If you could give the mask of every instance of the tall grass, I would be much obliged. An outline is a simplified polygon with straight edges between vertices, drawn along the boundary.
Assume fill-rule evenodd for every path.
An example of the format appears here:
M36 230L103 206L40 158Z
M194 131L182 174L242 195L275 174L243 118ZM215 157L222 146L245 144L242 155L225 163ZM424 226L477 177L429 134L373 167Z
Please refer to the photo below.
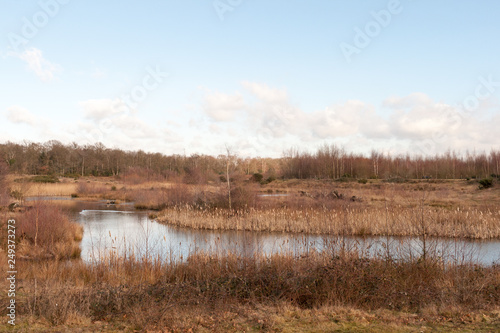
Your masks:
M224 230L236 230L282 232L341 235L380 235L403 236L420 236L424 232L428 236L459 238L482 239L500 238L500 210L482 210L474 208L447 210L424 207L425 226L419 217L421 213L418 207L409 207L395 206L388 210L381 208L365 208L361 206L351 207L347 205L339 209L315 208L290 208L286 207L266 209L251 208L234 214L224 209L202 209L189 205L182 205L164 210L157 219L160 222L178 226L199 229Z
M133 191L128 199L134 202L136 209L145 209L160 210L183 203L195 203L198 196L203 194L198 194L183 184L176 184L168 188L160 187L162 188L139 189Z
M87 196L102 196L110 190L110 187L106 187L106 186L100 183L91 182L79 181L77 187L77 193L78 195Z
M199 324L199 315L223 316L226 311L250 304L264 306L292 306L302 310L335 306L369 311L380 309L416 314L433 309L437 318L450 311L462 315L475 311L498 311L500 304L500 266L483 267L472 264L450 265L431 259L397 261L390 258L365 258L355 251L327 252L310 252L307 256L299 257L288 254L246 257L229 254L223 256L195 253L183 262L167 262L159 260L139 261L133 258L109 257L105 260L89 265L79 261L68 264L53 261L19 266L25 292L19 298L19 314L43 318L53 325L63 324L75 318L88 318L93 321L111 321L116 318L136 329L143 330L158 328L183 329Z

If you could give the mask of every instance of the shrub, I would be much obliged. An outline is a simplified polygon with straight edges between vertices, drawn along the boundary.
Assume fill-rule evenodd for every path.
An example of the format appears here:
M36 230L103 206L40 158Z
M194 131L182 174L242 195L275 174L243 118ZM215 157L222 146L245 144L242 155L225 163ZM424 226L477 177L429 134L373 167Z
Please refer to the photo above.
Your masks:
M365 184L369 181L366 179L360 179L359 178L358 183Z
M266 179L267 183L270 183L276 180L276 177L272 175L270 176Z
M30 181L32 182L39 183L58 183L59 181L59 180L56 176L52 175L37 175L39 176L35 176L31 177Z
M480 189L485 189L490 187L493 186L493 179L491 178L485 178L478 181L480 185L479 186Z
M79 257L80 250L77 242L82 238L82 227L78 224L70 221L60 208L43 202L35 202L34 206L21 215L18 220L17 232L22 243L20 255L35 256L38 254L44 256L54 256L58 258L70 258Z
M385 178L384 182L391 183L406 183L407 181L407 179L400 177L394 177L386 179ZM426 178L424 179L428 179L430 178Z
M194 184L192 185L202 184L206 183L206 180L202 172L199 168L187 168L187 166L184 170L185 174L183 178L183 182L186 184Z
M252 176L252 181L257 182L261 182L263 178L263 175L260 173L254 173Z
M22 192L18 190L14 190L10 192L10 196L15 199L21 201L23 200L24 196Z

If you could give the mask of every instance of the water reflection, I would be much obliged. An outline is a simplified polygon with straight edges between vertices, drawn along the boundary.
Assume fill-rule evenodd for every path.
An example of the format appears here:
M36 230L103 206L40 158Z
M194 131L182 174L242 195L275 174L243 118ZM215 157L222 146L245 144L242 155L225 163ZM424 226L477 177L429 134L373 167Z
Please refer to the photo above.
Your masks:
M363 256L389 256L399 259L419 258L425 251L438 256L445 262L463 262L474 261L488 265L500 260L500 240L486 241L456 240L444 239L427 239L424 250L422 240L417 238L399 237L346 237L297 235L280 233L194 230L163 225L149 219L147 212L133 211L133 204L106 205L107 201L89 202L74 200L61 200L56 202L73 215L74 219L83 225L85 230L81 245L83 260L93 261L111 253L127 256L158 258L172 261L186 259L190 254L202 252L213 254L224 254L229 253L245 256L258 254L286 253L301 257L312 251L328 251L333 255L344 250L351 251L356 250Z

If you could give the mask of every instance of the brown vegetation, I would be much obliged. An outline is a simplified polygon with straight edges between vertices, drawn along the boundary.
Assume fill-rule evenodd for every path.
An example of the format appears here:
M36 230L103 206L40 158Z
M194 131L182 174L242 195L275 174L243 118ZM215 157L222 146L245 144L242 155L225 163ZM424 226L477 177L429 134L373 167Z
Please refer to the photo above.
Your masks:
M267 256L240 257L234 254L214 255L195 252L183 262L156 258L108 257L98 262L86 263L80 260L59 260L79 257L82 228L72 222L56 207L37 202L12 216L17 220L18 292L16 296L20 330L85 329L89 331L147 330L198 331L286 331L370 329L384 331L425 330L425 325L452 330L495 331L500 329L500 272L498 264L486 267L469 262L445 262L431 245L425 246L428 236L463 238L500 238L500 192L495 180L499 174L500 152L458 155L454 153L424 158L416 156L386 156L374 152L369 156L350 154L335 146L324 146L314 154L288 151L282 159L242 159L235 156L171 156L109 149L99 144L93 146L63 145L55 141L45 144L0 144L0 155L7 160L11 171L18 174L8 184L13 190L17 185L20 198L31 195L61 195L134 201L137 208L162 210L159 221L193 228L272 231L342 235L417 235L424 246L418 256L400 257L388 252L369 258L353 249L332 247L321 253L310 251L300 257L285 253ZM23 174L44 175L59 178L60 183L13 182ZM0 257L0 267L7 272L6 255ZM2 210L2 231L10 213ZM4 184L0 165L0 189L8 187ZM0 239L4 250L6 234L4 230ZM5 305L8 299L3 293L0 303ZM276 194L284 196L265 197L261 194ZM480 177L493 180L477 182ZM6 291L5 278L0 285ZM451 181L446 178L464 178Z
M277 196L259 196L257 191L248 186L235 187L237 195L233 195L234 210L228 210L227 199L223 194L205 195L202 201L199 196L197 201L186 201L174 206L168 204L164 211L159 214L158 221L174 225L199 229L226 230L243 230L344 235L361 235L428 236L481 239L500 238L500 212L498 208L500 193L496 190L487 192L478 190L476 186L458 182L432 184L416 182L412 184L390 184L379 182L372 184L315 182L311 184L302 181L295 184L282 183L274 184L271 191Z
M22 262L18 269L23 291L18 297L18 315L33 322L45 322L47 326L59 325L106 324L110 330L162 330L185 331L190 329L223 331L260 330L282 330L289 311L295 312L295 319L314 314L320 318L328 313L329 319L322 319L332 327L340 328L350 322L345 313L361 313L369 315L364 319L355 315L353 320L370 327L370 323L376 326L382 317L388 324L404 326L425 320L439 326L446 322L450 327L459 328L465 324L483 325L487 328L499 327L500 287L500 266L482 267L471 264L449 266L433 259L414 261L396 261L389 258L366 259L353 252L310 252L308 256L300 258L285 254L268 257L256 256L249 258L229 254L221 257L198 253L191 256L184 262L170 263L154 260L139 261L115 257L90 265L79 262L66 263L50 261L42 263ZM317 321L303 323L305 330L317 329ZM398 313L405 313L403 321ZM5 302L5 293L1 298Z
M8 167L3 161L0 161L0 207L5 206L9 204L9 191L7 183L7 177L9 172Z
M83 227L77 223L71 222L65 214L57 206L48 204L41 202L34 202L33 205L23 212L15 213L12 217L16 222L16 239L18 242L16 252L17 257L23 259L37 260L42 259L58 259L79 258L81 250L79 244L83 236ZM2 228L3 232L0 241L6 247L6 224L7 220L2 220Z
M485 212L475 209L456 210L452 211L440 209L424 208L423 213L419 207L413 208L394 207L389 211L378 209L351 208L347 206L343 209L333 210L311 208L295 209L285 208L263 209L256 209L252 208L237 214L230 213L226 210L210 209L199 209L195 207L183 205L164 210L160 215L157 221L183 227L198 229L225 230L239 230L300 233L342 235L362 235L419 236L425 233L427 236L482 239L500 238L500 212L489 210ZM423 220L419 217L422 213L425 216Z

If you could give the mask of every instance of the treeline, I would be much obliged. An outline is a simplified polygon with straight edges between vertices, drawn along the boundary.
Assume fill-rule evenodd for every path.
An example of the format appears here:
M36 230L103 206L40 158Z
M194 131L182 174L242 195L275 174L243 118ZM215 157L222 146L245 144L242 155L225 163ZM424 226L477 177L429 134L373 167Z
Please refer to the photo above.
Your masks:
M66 176L70 177L87 176L122 176L146 178L150 180L171 180L180 178L187 183L202 183L224 177L229 166L232 176L260 174L265 178L304 179L312 178L327 179L355 178L362 179L391 179L395 178L412 179L430 178L437 179L478 178L497 177L500 173L500 150L477 153L466 152L462 154L451 151L441 155L425 156L407 154L394 156L374 151L368 156L362 154L347 152L341 147L334 145L324 145L315 152L302 152L297 149L286 151L281 158L242 158L229 152L216 157L207 155L166 155L159 153L149 153L142 151L128 151L105 147L101 142L94 145L64 144L55 140L44 143L25 142L21 144L9 142L0 145L0 159L5 161L11 173L24 174Z
M283 174L284 178L297 178L301 179L314 178L330 178L335 179L346 178L392 179L396 178L411 179L432 178L437 179L456 179L497 177L500 173L500 150L492 150L488 153L473 153L466 151L463 155L453 151L449 151L443 154L431 156L411 155L410 154L393 156L374 151L368 156L346 152L343 148L333 145L324 145L314 153L300 152L294 149L285 152Z
M187 156L178 154L166 155L159 153L148 153L141 150L137 151L130 151L108 148L100 143L92 145L80 145L76 143L64 144L58 141L50 141L45 143L24 142L23 144L8 142L0 145L0 160L5 161L12 173L21 174L65 176L69 177L88 176L124 176L132 178L135 176L152 180L170 180L181 177L186 183L201 183L218 178L225 173L229 161L232 174L252 174L257 173L280 174L279 165L279 160L267 158L240 158L232 153L218 156L196 155Z

